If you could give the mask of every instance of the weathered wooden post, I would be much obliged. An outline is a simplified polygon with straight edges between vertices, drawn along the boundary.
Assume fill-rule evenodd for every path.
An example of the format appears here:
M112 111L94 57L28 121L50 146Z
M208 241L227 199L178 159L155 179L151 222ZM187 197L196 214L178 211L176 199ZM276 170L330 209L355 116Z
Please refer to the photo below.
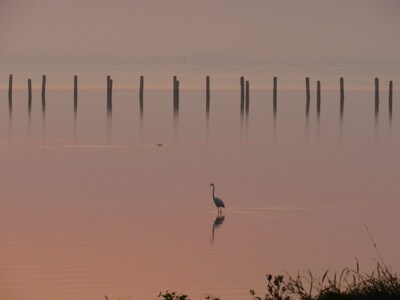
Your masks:
M109 74L107 77L107 106L110 100L110 93L111 95L110 91L110 87L111 77Z
M173 76L173 108L174 112L176 111L177 107L177 76L175 76L177 75Z
M392 105L393 99L393 81L389 81L389 112L390 116L392 113L393 103Z
M110 79L110 98L109 107L109 111L112 111L112 97L113 83L113 79Z
M276 76L274 77L273 78L273 112L276 113L277 111L277 80L278 80Z
M174 84L174 108L173 106L174 112L178 112L179 110L179 80L177 80L177 76L174 76L173 80Z
M340 77L340 113L343 114L344 110L344 78L342 77Z
M249 82L250 81L246 80L246 113L249 113L249 109L250 97L250 91Z
M180 81L178 80L176 80L176 97L177 109L179 112L179 106L180 90Z
M206 76L206 111L208 115L210 108L210 76Z
M42 78L42 88L41 92L42 106L42 110L45 111L46 105L45 97L46 91L46 75L43 75Z
M106 85L107 89L107 103L108 105L110 90L109 92L110 84L110 75L107 75Z
M377 76L375 79L375 113L379 113L379 79Z
M110 75L108 75L107 78L107 109L110 113L112 110L112 94L113 84L113 80L112 80Z
M306 83L306 114L309 114L310 104L310 81L309 77L306 77L305 81Z
M174 113L176 109L176 85L177 77L175 76L173 76L173 109Z
M108 75L107 78L107 110L110 111L112 110L112 80L110 75Z
M317 81L317 116L319 117L321 109L321 85L320 81Z
M12 109L12 96L13 80L13 76L11 73L8 77L8 107L11 111Z
M241 112L244 112L245 104L245 81L243 76L241 76L240 79L241 93L241 97L240 108Z
M77 111L78 101L78 77L76 74L74 77L74 109L75 113Z
M144 76L140 76L140 80L139 95L140 112L142 114L143 114L144 108Z
M32 103L32 86L31 79L28 79L28 111L31 111Z

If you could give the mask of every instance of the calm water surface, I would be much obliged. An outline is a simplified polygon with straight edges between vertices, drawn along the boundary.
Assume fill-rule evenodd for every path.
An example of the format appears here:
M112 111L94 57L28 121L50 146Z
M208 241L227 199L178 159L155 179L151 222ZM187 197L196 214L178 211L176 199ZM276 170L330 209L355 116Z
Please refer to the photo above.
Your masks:
M339 116L339 94L337 90L323 91L321 116L317 117L313 96L310 116L305 116L305 90L279 90L278 114L274 117L272 110L272 92L263 90L252 91L249 116L239 117L239 90L212 90L210 118L205 115L205 93L201 90L182 90L179 118L172 118L172 90L146 90L144 116L140 117L136 90L115 89L112 115L107 116L105 90L80 90L78 114L74 116L71 90L49 89L45 115L41 111L39 91L34 90L33 109L28 117L26 90L15 90L13 112L9 113L6 92L3 88L0 106L0 298L9 300L102 299L107 295L112 299L156 299L159 291L168 289L187 292L196 300L209 293L224 299L248 299L250 288L262 293L266 284L265 274L311 270L320 275L327 269L338 270L346 266L354 266L357 258L363 271L369 272L380 259L364 225L370 229L386 264L396 271L400 269L399 213L400 141L399 110L395 93L393 116L389 118L386 94L382 101L379 117L374 116L374 94L367 90L347 90L344 117ZM224 219L218 219L211 195L210 182L216 184L216 195L225 201Z

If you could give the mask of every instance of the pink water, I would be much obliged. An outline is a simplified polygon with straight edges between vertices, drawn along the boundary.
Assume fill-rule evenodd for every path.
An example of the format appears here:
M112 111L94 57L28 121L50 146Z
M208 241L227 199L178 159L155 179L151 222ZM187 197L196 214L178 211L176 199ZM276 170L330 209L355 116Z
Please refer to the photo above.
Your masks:
M364 224L369 228L386 264L396 271L400 269L399 213L400 175L400 125L396 94L392 119L388 119L387 96L382 101L379 117L375 118L373 91L355 88L346 92L345 110L342 122L339 113L339 94L338 90L323 91L320 120L316 117L314 89L310 116L305 118L305 90L279 90L277 117L273 119L271 90L252 90L249 117L240 119L238 90L212 90L210 120L205 117L205 94L203 90L182 90L179 120L172 119L172 90L145 90L145 115L140 119L136 90L115 89L112 116L107 117L105 91L101 89L80 90L78 114L74 116L71 90L48 89L46 115L42 115L38 89L34 94L32 115L28 118L26 90L15 90L13 112L9 114L6 92L3 88L0 106L0 298L9 300L102 299L156 299L159 292L166 289L187 292L196 300L208 293L227 299L250 299L248 291L253 288L260 294L265 290L265 274L311 270L320 275L327 269L340 270L346 266L354 267L357 258L363 271L369 272L380 259ZM217 214L211 196L210 182L216 185L216 195L224 200L226 206L223 223L214 224Z

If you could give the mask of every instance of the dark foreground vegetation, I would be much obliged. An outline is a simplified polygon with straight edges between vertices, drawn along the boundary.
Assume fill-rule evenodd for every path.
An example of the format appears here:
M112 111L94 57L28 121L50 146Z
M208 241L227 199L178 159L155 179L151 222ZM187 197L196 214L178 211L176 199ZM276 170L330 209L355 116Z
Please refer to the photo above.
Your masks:
M288 274L275 276L267 274L266 290L259 293L251 289L249 299L256 300L334 300L354 300L358 299L365 300L396 300L400 299L400 281L396 274L391 272L389 268L378 263L376 268L369 274L360 273L358 262L355 269L345 268L341 273L326 271L321 278L316 278L310 271L304 275L298 274L294 277ZM159 297L164 300L190 300L189 295L175 292L167 291L159 294ZM211 300L220 300L220 297L207 296L202 299Z

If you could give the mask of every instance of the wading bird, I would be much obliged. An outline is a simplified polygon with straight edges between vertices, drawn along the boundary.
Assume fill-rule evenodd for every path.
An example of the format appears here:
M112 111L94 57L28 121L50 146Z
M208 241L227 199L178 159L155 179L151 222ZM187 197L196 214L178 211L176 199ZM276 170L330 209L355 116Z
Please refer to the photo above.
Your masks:
M216 197L215 198L214 190L215 192L215 187L213 183L212 183L209 185L213 187L213 189L212 194L214 202L218 210L218 214L221 214L222 212L222 208L225 208L224 202L220 199Z

